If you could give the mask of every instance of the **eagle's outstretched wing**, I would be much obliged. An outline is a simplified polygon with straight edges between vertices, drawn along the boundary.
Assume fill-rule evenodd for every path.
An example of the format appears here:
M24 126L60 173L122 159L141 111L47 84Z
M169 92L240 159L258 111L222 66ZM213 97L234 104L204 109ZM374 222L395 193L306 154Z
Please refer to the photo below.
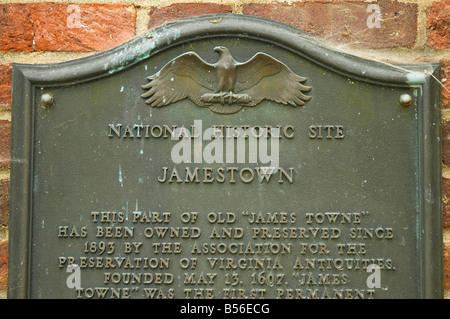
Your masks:
M177 57L170 61L157 73L146 78L151 82L141 87L148 90L140 96L146 99L146 103L154 107L161 107L188 97L198 106L207 106L199 99L203 94L214 92L216 80L216 71L213 65L206 62L194 52L187 52Z
M270 100L287 105L298 106L304 105L304 103L312 98L303 94L311 89L311 88L302 84L306 79L295 74L284 64L268 55L260 52L255 55L247 62L238 64L236 68L236 81L235 92L250 95L252 100L246 106L254 106L265 99Z

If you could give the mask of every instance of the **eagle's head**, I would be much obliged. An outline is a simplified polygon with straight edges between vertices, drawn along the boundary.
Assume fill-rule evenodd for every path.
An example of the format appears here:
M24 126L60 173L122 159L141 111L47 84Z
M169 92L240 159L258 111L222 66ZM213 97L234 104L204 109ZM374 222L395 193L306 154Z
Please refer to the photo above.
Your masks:
M225 53L229 53L228 49L226 47L222 46L218 46L214 48L214 52L217 52L219 55L220 56Z

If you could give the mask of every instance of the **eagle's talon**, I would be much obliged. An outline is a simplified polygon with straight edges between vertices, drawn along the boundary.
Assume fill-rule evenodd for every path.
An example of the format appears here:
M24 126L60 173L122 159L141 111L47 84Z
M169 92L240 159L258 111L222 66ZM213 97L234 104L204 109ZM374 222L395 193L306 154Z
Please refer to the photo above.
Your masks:
M227 95L227 93L225 92L221 92L220 94L219 92L220 101L223 106L225 103L225 99Z

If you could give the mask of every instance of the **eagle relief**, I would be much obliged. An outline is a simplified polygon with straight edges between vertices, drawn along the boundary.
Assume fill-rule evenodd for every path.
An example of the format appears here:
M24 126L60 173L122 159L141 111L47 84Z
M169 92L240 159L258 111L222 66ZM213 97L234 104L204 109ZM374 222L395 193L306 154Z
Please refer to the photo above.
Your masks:
M148 77L149 82L141 87L147 91L140 96L146 99L146 103L154 107L162 107L183 99L188 98L199 107L208 107L211 111L221 114L230 114L238 112L245 106L255 106L265 99L286 105L302 106L312 98L304 94L312 88L302 84L307 79L292 72L286 65L267 54L261 52L257 53L249 60L243 63L237 62L226 47L218 46L213 49L220 55L218 61L213 64L207 63L197 54L193 52L187 52L171 60L156 73Z

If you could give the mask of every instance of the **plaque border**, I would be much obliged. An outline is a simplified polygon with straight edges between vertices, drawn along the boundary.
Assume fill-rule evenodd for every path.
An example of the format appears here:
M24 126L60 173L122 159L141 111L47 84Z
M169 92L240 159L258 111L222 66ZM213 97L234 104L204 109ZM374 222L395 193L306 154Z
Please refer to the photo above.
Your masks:
M361 81L396 87L418 87L418 151L419 198L417 222L419 264L418 285L420 298L443 298L443 263L441 129L441 87L436 79L440 79L440 63L402 64L395 65L362 59L344 52L340 52L317 39L293 27L269 19L235 14L213 14L182 19L151 30L115 48L87 57L61 63L51 64L51 72L48 64L13 64L13 77L10 196L8 284L7 298L30 298L30 263L32 251L32 212L34 164L34 140L36 107L40 107L34 93L36 88L68 85L104 77L130 67L170 47L191 41L221 37L236 37L264 41L293 52L333 72Z

